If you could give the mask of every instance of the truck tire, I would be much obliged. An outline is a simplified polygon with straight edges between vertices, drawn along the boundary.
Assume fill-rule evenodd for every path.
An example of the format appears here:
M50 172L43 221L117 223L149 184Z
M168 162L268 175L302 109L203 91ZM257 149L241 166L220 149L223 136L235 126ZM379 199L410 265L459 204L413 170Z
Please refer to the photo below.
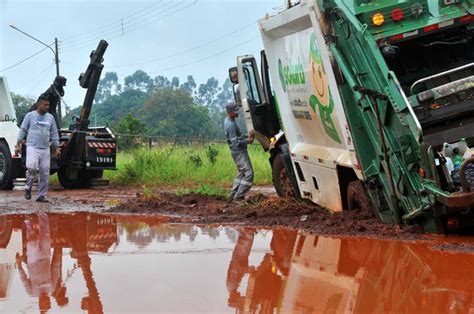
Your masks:
M13 187L13 178L12 159L10 151L7 144L3 141L0 141L0 190L11 190Z
M348 185L347 190L347 207L350 211L354 210L358 210L366 213L375 214L369 198L366 193L365 188L363 184L360 180L351 181Z
M90 178L89 174L85 171L83 170L79 170L78 178L76 179L68 177L67 172L67 167L60 167L58 171L58 178L61 185L66 189L76 189L85 188L89 187L90 183Z
M296 198L296 196L289 176L285 167L282 153L278 153L275 157L272 164L272 178L273 184L278 195L283 198Z

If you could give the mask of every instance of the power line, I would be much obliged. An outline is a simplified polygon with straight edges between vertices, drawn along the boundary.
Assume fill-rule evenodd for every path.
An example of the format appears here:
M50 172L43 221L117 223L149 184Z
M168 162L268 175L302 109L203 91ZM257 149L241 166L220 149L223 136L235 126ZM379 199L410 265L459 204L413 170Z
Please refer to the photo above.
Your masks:
M100 33L101 31L102 30L117 26L116 24L120 25L122 20L128 19L133 16L139 13L149 9L163 1L164 0L160 0L155 2L154 2L150 5L135 12L125 17L108 24L103 25L95 29L74 37L74 36L69 37L63 40L63 42L68 42L76 40L83 37L88 36L92 34Z
M47 49L50 49L50 47L45 47L32 55L14 64L6 68L0 70L0 72L3 72L11 69L29 60L38 55Z
M69 47L63 51L66 52L74 50L83 48L91 45L98 41L100 39L104 38L109 41L111 39L112 39L123 36L131 31L126 31L122 33L122 29L118 29L116 30L92 39L88 39L86 40L71 46L67 46ZM151 17L162 14L167 11L174 8L179 6L182 3L179 3L175 5L167 8L151 16L149 17ZM142 23L142 21L139 22L131 25L133 26Z
M76 47L92 41L96 41L101 38L108 36L111 34L122 33L122 25L126 26L131 23L138 19L140 21L148 15L158 12L160 13L167 10L161 10L173 2L173 0L171 0L162 6L153 9L148 11L144 14L135 17L128 20L121 20L115 25L110 29L106 30L98 31L86 34L80 35L75 41L65 40L63 42L65 46L69 46Z
M258 36L253 37L248 40L239 43L229 48L213 54L194 61L177 66L163 69L161 70L148 71L147 73L150 74L164 72L181 68L201 62L223 54L232 50L238 47L246 44L258 38L260 38L259 34Z
M43 81L46 76L51 73L52 68L50 67L46 73L41 77L33 88L31 88L30 92L35 92L38 87ZM48 84L48 88L50 85L51 84Z
M255 25L256 21L246 25L238 29L223 35L219 37L188 49L165 56L152 59L146 61L129 64L122 65L110 66L112 68L133 67L133 66L142 65L164 60L178 56L195 50L199 49L226 38L232 35L250 27Z
M155 18L165 12L180 6L184 1L157 13L148 17L148 21L143 24L143 20L139 22L129 25L129 29L122 34L122 29L118 30L110 34L111 37L104 37L108 40L114 39L125 35L129 33L140 29L148 25L156 22L172 15L178 12L182 11L191 6L195 5L199 1L196 0L190 4L183 7L177 9L163 16ZM66 52L86 47L90 45L94 42L98 40L98 38L93 40L89 40L88 43L83 43L85 44L78 47L72 47L63 51ZM133 26L138 26L134 28ZM118 34L114 36L113 34Z
M43 77L47 71L48 71L52 68L51 67L55 65L54 63L50 63L50 64L36 75L35 76L32 80L29 81L25 84L23 84L23 89L26 90L30 90L30 88L28 87L32 86L32 83L37 82L37 78L39 77Z

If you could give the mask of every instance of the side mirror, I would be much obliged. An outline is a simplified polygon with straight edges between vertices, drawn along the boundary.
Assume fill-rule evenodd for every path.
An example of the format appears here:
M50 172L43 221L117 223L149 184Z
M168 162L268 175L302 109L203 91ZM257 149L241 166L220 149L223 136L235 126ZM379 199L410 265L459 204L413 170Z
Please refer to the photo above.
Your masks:
M229 69L229 75L230 81L234 84L238 84L238 74L237 67L233 67Z
M235 103L240 107L242 107L241 99L240 94L239 88L239 84L234 84L232 89L233 91Z

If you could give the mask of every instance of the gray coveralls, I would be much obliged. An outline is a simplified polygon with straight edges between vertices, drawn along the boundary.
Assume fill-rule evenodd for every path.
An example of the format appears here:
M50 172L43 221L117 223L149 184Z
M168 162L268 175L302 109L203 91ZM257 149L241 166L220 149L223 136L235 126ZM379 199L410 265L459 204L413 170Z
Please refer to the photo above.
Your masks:
M234 180L233 187L231 193L230 198L235 199L243 199L245 195L251 188L253 181L253 170L247 149L247 139L243 136L239 127L235 120L232 120L227 117L224 122L225 134L227 142L231 151L232 157L236 165L238 172Z
M33 180L39 170L39 174L38 197L47 195L49 183L50 159L50 141L52 142L52 146L56 148L59 146L59 137L55 120L52 114L46 113L41 115L36 111L27 113L22 123L18 138L18 141L22 141L26 138L27 153L26 164L27 169L25 189L31 191Z

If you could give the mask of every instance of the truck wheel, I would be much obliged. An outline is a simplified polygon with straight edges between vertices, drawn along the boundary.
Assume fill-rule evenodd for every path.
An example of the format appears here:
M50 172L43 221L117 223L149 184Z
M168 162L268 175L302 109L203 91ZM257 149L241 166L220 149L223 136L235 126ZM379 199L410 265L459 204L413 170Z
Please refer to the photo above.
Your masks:
M287 198L296 198L296 196L289 176L285 167L283 157L281 153L280 153L275 156L272 165L272 178L273 184L277 193L280 197Z
M0 140L0 190L10 190L13 188L12 171L12 160L10 151L7 144Z
M347 189L347 206L348 210L358 210L369 213L373 214L374 212L370 201L365 190L363 183L358 180L356 180L349 183Z
M80 170L79 171L77 179L73 178L70 178L67 174L67 167L61 167L58 171L58 178L61 185L66 189L73 189L86 188L89 186L90 182L90 177L88 173L86 171Z

